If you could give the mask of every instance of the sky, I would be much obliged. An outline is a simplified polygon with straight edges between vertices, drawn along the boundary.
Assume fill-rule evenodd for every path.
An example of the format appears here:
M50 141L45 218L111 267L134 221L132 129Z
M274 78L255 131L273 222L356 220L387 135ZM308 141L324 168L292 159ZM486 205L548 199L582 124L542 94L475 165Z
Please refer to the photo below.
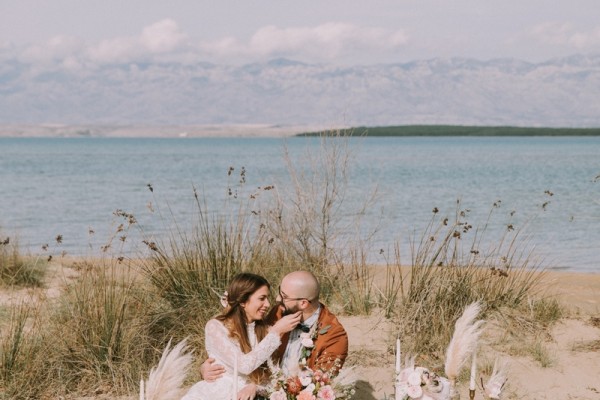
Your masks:
M57 63L69 68L119 63L170 61L184 63L208 62L240 65L282 57L304 62L349 65L407 62L422 59L460 57L488 60L498 58L516 58L533 63L578 54L600 54L600 3L596 0L321 0L286 1L282 0L212 0L15 0L0 0L0 61L8 56L30 64Z

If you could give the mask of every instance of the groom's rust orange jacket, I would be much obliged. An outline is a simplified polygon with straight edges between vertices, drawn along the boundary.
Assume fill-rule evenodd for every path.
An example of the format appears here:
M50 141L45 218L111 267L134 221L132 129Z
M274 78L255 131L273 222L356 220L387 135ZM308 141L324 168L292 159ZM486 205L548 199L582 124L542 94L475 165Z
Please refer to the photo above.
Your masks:
M307 361L307 366L314 370L319 369L326 371L333 370L336 360L340 360L337 369L342 367L348 354L348 337L345 330L334 314L329 311L326 306L321 303L321 308L317 324L316 337L314 340L314 347ZM280 346L273 356L274 361L280 362L288 343L290 333L286 333L282 338L282 342ZM276 314L277 319L281 317L281 309Z

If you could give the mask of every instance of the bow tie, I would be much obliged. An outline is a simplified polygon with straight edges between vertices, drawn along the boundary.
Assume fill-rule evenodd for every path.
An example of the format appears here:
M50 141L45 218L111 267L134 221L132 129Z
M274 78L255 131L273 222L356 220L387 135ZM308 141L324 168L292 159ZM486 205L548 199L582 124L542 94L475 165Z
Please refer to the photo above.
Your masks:
M298 324L295 329L301 330L303 332L308 333L310 330L310 326L303 324Z

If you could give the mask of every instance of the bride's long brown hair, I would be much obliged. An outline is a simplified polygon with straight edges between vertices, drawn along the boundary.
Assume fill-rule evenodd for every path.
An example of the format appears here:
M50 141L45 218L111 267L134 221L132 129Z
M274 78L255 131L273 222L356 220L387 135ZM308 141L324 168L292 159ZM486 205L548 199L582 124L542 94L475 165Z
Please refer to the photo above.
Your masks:
M252 349L247 330L247 318L246 313L241 304L247 302L256 291L265 286L270 290L270 285L266 279L262 276L250 273L240 273L233 278L229 285L227 299L228 305L216 319L223 322L229 331L229 336L238 340L243 353L249 353ZM266 362L249 375L250 380L257 384L263 382L268 375L268 367ZM255 332L259 343L268 333L268 324L263 320L259 320L255 322Z

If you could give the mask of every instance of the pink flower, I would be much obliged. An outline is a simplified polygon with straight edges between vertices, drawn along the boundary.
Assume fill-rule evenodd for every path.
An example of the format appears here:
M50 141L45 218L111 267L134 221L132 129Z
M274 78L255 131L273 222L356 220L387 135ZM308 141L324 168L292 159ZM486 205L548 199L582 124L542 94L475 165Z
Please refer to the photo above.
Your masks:
M303 338L301 341L302 346L306 348L310 348L314 347L314 344L312 339L310 338Z
M317 394L317 398L320 400L335 400L335 393L332 387L328 385L324 386L322 386L319 390Z
M319 370L316 370L314 373L314 380L317 382L323 381L324 375L323 371Z
M303 390L305 391L300 392L298 396L297 395L297 400L316 400L316 397L309 391Z
M272 393L269 397L269 400L287 400L287 396L283 390L281 389L277 391Z

